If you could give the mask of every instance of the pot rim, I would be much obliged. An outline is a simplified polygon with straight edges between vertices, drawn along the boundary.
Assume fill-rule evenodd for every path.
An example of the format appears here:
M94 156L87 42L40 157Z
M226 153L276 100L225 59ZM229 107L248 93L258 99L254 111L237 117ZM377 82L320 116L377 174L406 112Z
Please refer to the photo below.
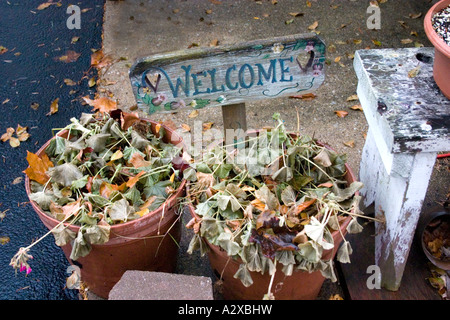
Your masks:
M432 18L434 14L450 5L450 0L441 0L430 8L425 17L424 22L424 26L425 32L427 36L430 41L435 47L437 49L450 59L450 46L437 34L432 25Z
M173 202L181 195L186 186L186 180L182 179L180 186L176 190L161 206L137 219L123 223L111 225L111 233L120 229L125 229L130 226L142 223L142 221L150 219L157 215L165 209L167 210L173 206ZM43 216L47 220L56 225L62 222L52 217L39 207L35 202L30 199L31 189L30 187L31 181L27 175L25 175L25 187L27 195L33 208L38 214ZM171 141L179 140L184 150L184 144L182 139L176 131L162 124L161 125L166 131L171 133ZM69 228L70 230L78 232L81 227L79 225L75 225L68 222L63 222L64 226ZM57 135L46 142L35 154L39 154L43 152L50 142L53 139L57 136L64 133L64 131L60 131ZM160 123L146 118L140 118L144 121L149 122L152 127ZM176 139L172 139L175 135Z

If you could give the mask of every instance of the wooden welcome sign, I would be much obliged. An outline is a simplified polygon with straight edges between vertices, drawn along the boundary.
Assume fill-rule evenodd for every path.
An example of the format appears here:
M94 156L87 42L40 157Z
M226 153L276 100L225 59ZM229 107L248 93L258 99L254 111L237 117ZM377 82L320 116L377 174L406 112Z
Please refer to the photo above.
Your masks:
M316 34L302 34L241 43L236 45L189 49L168 53L153 55L137 61L130 70L130 79L138 108L147 114L160 113L170 113L183 108L199 109L207 107L235 105L243 106L245 102L268 98L276 98L288 95L309 93L315 91L323 82L325 78L325 45ZM222 108L223 112L232 110L231 106Z

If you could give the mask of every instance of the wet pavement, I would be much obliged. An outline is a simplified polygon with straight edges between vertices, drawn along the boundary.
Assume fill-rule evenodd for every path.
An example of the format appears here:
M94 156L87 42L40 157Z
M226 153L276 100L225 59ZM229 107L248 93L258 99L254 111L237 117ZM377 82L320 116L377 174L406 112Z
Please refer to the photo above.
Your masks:
M55 3L42 10L37 9L44 1L29 1L10 0L0 2L0 46L4 48L0 53L0 133L4 134L9 127L16 129L18 125L28 127L29 139L20 143L15 149L7 142L0 142L1 170L0 213L4 216L0 223L0 269L0 300L57 300L78 299L78 291L64 289L68 263L60 248L55 245L53 236L47 237L31 249L30 254L35 258L29 263L33 271L26 277L24 272L15 274L13 267L9 266L10 260L20 247L25 247L48 231L34 212L28 201L23 182L27 151L36 152L52 135L51 129L65 127L71 117L79 117L82 112L89 112L91 108L81 105L79 97L94 94L96 88L89 88L88 81L94 74L93 69L88 72L89 77L82 79L90 66L91 49L101 49L102 22L103 16L103 1L85 1L79 2L81 22L81 29L68 29L66 22L71 15L66 13L68 4L63 1L61 7ZM51 103L59 97L58 112L48 115ZM71 79L76 83L73 87L65 84L64 79Z

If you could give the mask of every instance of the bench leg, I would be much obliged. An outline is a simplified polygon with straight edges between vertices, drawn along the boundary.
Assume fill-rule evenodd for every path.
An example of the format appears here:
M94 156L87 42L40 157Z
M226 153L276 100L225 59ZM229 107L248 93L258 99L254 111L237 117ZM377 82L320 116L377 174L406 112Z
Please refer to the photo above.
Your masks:
M387 157L381 156L373 131L369 130L361 161L360 180L366 185L361 192L365 199L363 203L367 206L374 202L375 206L375 217L384 218L385 223L376 223L375 252L375 262L381 269L381 286L389 290L396 291L399 287L423 203L437 154L433 153L399 154L392 154ZM386 159L389 159L390 163L386 166Z

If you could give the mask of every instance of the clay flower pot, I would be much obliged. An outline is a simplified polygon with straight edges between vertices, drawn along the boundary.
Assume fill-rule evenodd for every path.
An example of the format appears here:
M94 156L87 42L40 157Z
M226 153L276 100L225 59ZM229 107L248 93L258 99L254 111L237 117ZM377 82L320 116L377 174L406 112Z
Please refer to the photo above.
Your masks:
M197 248L203 253L207 252L212 269L222 282L222 294L226 300L259 300L263 299L290 300L311 300L316 299L326 277L337 279L328 272L330 268L322 269L323 265L331 266L351 222L355 222L350 214L344 215L334 227L329 229L329 239L334 239L331 246L320 242L326 238L325 233L317 238L309 233L319 221L315 217L324 221L329 207L324 204L329 193L324 193L316 207L314 198L297 202L304 194L300 191L289 190L290 196L283 194L291 185L282 191L277 188L277 183L298 183L297 177L286 180L279 173L285 168L280 160L281 169L275 169L269 179L267 174L253 174L234 167L234 173L216 174L222 167L217 167L210 175L206 174L203 165L197 175L199 184L187 183L187 209L193 218L186 226L193 229L195 234L191 242L189 252ZM342 166L336 177L347 182L348 190L361 185L356 179L351 169L339 161ZM313 246L321 246L324 250L313 257L305 252L311 252L307 245L317 240ZM277 204L276 199L269 196L268 184L274 190L279 190L282 200ZM230 201L226 207L222 201L226 197L227 191L235 198L234 204ZM332 148L316 142L314 146L320 148L322 155ZM304 268L308 262L317 263L320 267ZM306 183L300 187L296 184L296 190L307 190ZM290 155L301 152L301 148L293 148ZM345 197L347 201L359 193L355 190L353 194ZM265 199L265 208L261 207L260 199ZM289 146L308 145L293 142ZM291 252L293 259L286 258ZM295 141L297 136L290 134ZM292 168L297 168L291 161ZM300 219L300 212L305 214ZM319 214L323 214L324 219L320 218ZM272 166L277 160L270 162ZM244 180L250 175L249 181ZM335 201L342 203L343 199ZM242 193L248 191L247 196ZM354 210L353 206L347 210ZM346 258L342 262L349 262ZM352 224L351 231L355 230ZM292 214L299 219L293 218ZM303 237L307 234L309 238Z
M441 0L430 9L425 17L424 22L424 27L426 34L428 38L435 48L434 69L434 77L435 81L445 96L450 99L450 46L437 34L432 25L432 18L436 13L450 5L450 0Z
M137 219L128 222L111 225L109 240L102 244L93 244L89 254L74 261L70 259L72 244L63 245L62 249L69 262L79 267L81 272L80 279L92 292L101 297L107 299L109 292L127 270L135 270L169 272L173 272L176 266L176 260L179 242L181 235L179 216L177 212L178 199L185 195L185 181L183 180L176 191L157 209L148 213ZM45 226L50 230L61 223L43 211L34 201L30 201L34 209ZM166 132L163 141L167 143L178 144L182 143L181 138L170 128L163 126ZM29 197L31 192L30 180L27 175L25 181L26 191ZM47 141L36 154L41 156L51 141ZM156 132L157 123L149 120L141 119L150 123L152 132ZM71 224L68 228L76 233L80 230L79 226Z

